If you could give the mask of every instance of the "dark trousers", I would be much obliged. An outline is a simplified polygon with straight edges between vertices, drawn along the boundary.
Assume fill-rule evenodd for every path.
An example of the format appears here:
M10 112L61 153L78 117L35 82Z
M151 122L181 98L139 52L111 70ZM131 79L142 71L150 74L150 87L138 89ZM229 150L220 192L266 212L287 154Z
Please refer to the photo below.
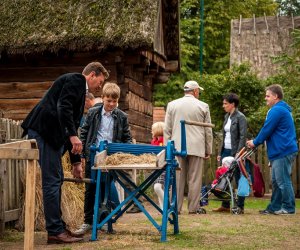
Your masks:
M85 186L84 210L84 223L89 224L91 225L93 221L94 207L95 198L96 190L96 184L92 184L86 183ZM115 184L112 180L110 186L110 196L111 204L110 204L113 209L120 204ZM86 162L85 173L85 177L87 178L91 178L91 169L90 162ZM104 178L102 178L101 181L101 193L102 199L101 203L103 202L105 189L105 185Z
M37 143L39 151L39 164L41 168L42 180L43 199L44 207L44 212L46 224L46 230L48 231L48 235L57 235L63 232L66 227L66 223L62 220L61 203L61 185L63 184L63 180L64 176L61 162L61 158L63 151L63 147L58 150L53 149L36 131L29 129L28 132L28 139L35 139Z
M237 196L237 206L243 209L244 208L245 198L246 197L241 196ZM238 187L238 182L240 178L241 173L240 172L239 168L237 167L234 172L235 182L236 180L236 184ZM223 149L223 151L221 155L221 162L223 158L230 156L232 156L231 154L231 150L227 149ZM222 206L226 208L230 208L230 201L222 201Z

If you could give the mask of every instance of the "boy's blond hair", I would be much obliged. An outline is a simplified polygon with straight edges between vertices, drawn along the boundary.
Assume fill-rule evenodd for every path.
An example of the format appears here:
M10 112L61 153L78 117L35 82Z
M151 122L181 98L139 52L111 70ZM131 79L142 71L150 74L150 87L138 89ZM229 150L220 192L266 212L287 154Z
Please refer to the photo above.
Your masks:
M164 122L155 122L152 126L152 133L154 137L163 136Z
M120 88L116 83L106 82L103 88L102 93L102 97L110 97L114 99L119 99L120 97Z

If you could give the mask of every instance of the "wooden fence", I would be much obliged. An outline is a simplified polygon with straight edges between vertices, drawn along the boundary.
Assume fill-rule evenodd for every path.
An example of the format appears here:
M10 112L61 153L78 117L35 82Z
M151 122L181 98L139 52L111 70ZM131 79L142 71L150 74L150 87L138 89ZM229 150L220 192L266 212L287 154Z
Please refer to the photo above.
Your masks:
M22 207L21 201L21 197L23 194L23 186L21 182L21 176L24 176L26 162L22 160L18 159L7 159L1 160L0 175L0 205L1 203L0 212L0 231L4 228L4 224L7 222L18 220ZM20 122L1 118L0 121L0 144L9 143L16 141L21 139L22 131L20 126Z
M22 160L25 162L26 172L25 212L25 222L24 245L24 250L33 250L34 240L34 222L35 200L35 191L36 173L37 161L39 158L39 154L35 140L24 140L19 142L5 143L0 145L0 157L1 161L0 166L0 192L4 198L7 196L5 190L3 189L6 185L8 179L5 175L6 165L4 161L5 159L9 159ZM0 236L2 236L4 232L6 218L9 211L5 211L3 199L0 199Z

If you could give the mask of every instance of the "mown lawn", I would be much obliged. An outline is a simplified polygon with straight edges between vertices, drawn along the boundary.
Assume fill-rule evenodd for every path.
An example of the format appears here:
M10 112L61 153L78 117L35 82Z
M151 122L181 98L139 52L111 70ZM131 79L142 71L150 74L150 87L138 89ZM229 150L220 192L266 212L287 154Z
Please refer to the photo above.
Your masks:
M143 214L125 214L114 227L117 233L112 235L104 233L98 235L99 240L95 242L89 242L90 234L86 235L84 243L69 245L46 245L46 232L37 232L35 235L35 249L139 249L226 249L230 250L241 249L300 249L300 244L298 244L300 232L300 212L295 215L259 215L258 210L265 208L268 203L269 199L259 199L250 198L246 200L245 215L219 214L212 212L212 208L218 207L221 203L217 201L211 201L207 207L207 214L195 215L188 215L185 210L179 217L180 234L176 235L172 235L172 228L169 226L168 242L161 244L159 234L146 218ZM0 242L0 249L23 249L23 233L7 230L5 236ZM149 208L153 216L159 220L158 213ZM300 200L297 200L296 207L300 210Z

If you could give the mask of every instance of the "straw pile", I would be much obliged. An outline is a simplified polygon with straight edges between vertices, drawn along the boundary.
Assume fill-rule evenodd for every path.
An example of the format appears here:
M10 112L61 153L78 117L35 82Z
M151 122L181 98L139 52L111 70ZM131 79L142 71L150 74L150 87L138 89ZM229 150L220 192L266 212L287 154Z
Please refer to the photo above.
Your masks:
M152 154L146 154L138 155L140 156L130 154L122 153L115 153L115 154L108 156L107 157L105 163L107 165L111 165L130 164L139 164L143 163L148 164L155 164L156 162L156 155Z
M83 221L83 214L84 192L84 184L77 184L68 182L64 182L62 186L62 198L61 207L63 218L66 223L70 229L74 229L78 227ZM35 231L45 231L45 223L44 216L43 199L41 181L41 172L39 167L37 167L36 184L36 190L35 213ZM71 166L68 153L66 153L62 159L62 163L65 177L72 177L71 170ZM16 225L18 229L23 231L25 223L24 218L25 214L25 210L24 201L23 204L22 211L19 220ZM21 176L21 181L25 191L25 172ZM20 198L24 200L24 196Z

